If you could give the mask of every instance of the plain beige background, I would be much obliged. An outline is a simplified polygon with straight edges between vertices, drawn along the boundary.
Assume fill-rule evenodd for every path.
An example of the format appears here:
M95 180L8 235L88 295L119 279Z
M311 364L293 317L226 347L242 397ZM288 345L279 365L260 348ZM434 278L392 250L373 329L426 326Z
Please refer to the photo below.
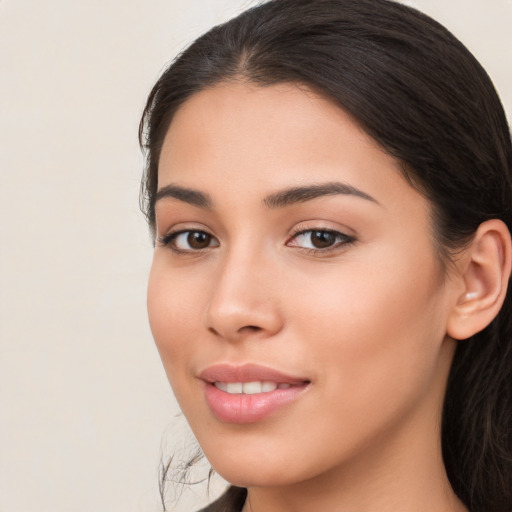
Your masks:
M138 207L138 187L142 161L137 144L137 126L147 93L166 63L195 36L253 3L247 0L57 0L0 0L0 512L150 512L160 510L157 481L160 457L183 445L185 453L192 443L167 384L146 322L145 287L151 256L151 242ZM407 2L434 16L460 37L482 62L494 80L511 120L512 116L512 0L417 0ZM206 498L203 487L187 490L173 510L187 512L199 506Z

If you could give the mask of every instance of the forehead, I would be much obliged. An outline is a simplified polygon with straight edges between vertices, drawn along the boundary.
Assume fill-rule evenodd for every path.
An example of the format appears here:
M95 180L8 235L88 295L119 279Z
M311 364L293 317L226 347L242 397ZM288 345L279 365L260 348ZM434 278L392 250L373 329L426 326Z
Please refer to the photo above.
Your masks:
M222 170L221 174L227 179L234 179L242 174L248 177L251 171L258 169L261 178L269 178L267 171L276 179L281 176L287 181L290 176L284 176L284 169L289 168L295 169L298 180L301 172L307 168L310 173L327 166L343 168L346 172L351 168L385 166L398 169L398 162L385 152L358 124L349 114L332 101L302 86L291 84L281 84L262 87L244 83L224 83L198 92L184 103L176 113L166 135L160 156L159 167L159 182L181 175L198 178L198 174L203 169L205 178ZM230 171L236 171L235 177Z
M349 136L349 131L353 131L353 135L366 139L367 143L379 147L377 143L359 127L357 120L332 99L320 94L301 84L285 83L261 86L246 82L223 82L197 92L180 106L174 116L167 135L173 132L178 124L180 131L186 128L197 130L208 129L222 122L226 128L230 125L233 130L243 136L238 128L244 127L262 136L266 133L274 139L279 133L283 136L288 135L292 129L296 133L301 130L314 137L313 129L315 122L321 122L327 130L342 117L351 128L344 134ZM271 124L272 132L267 131Z

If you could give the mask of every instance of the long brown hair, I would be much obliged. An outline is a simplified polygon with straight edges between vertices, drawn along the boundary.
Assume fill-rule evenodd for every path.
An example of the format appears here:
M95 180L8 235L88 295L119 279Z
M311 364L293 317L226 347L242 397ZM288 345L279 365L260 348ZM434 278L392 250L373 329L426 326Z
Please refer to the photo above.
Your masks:
M403 163L403 175L430 200L435 212L434 225L441 258L448 264L452 252L470 241L480 223L491 218L502 219L512 232L512 146L505 114L491 80L470 52L445 28L422 13L390 0L272 0L248 10L225 24L215 27L198 39L177 58L162 75L150 93L140 126L140 143L146 155L146 167L142 183L142 208L153 231L155 220L154 208L159 155L163 140L175 112L192 94L221 81L246 80L262 86L283 82L301 83L332 99L358 119L362 126L385 150ZM443 412L442 443L445 466L454 491L472 512L510 512L512 508L512 299L510 289L501 312L487 328L470 339L459 342L450 374Z

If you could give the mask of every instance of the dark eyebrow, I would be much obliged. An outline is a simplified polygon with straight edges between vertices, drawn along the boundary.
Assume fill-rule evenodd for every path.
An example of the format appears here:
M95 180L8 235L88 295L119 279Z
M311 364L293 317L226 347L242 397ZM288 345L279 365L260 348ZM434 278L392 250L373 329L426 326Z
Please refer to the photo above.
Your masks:
M316 184L291 188L274 193L268 196L263 200L264 204L270 208L278 208L288 206L292 204L304 202L320 197L328 195L335 195L339 194L346 195L352 195L375 203L381 205L378 201L368 194L350 185L339 182L327 182L329 183Z
M179 186L170 184L163 187L156 192L155 203L164 198L173 198L195 206L208 209L212 209L213 204L209 195L200 191Z

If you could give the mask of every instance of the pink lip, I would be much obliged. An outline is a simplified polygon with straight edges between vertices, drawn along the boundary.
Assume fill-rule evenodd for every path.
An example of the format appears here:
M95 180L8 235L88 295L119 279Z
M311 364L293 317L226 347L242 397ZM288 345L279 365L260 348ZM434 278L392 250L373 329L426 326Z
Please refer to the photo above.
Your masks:
M297 399L308 387L310 383L308 379L290 376L273 369L253 364L248 364L240 366L235 366L227 364L219 364L207 368L199 374L199 378L204 381L205 397L210 409L217 418L228 423L245 424L261 421L283 407ZM288 389L277 389L273 391L248 395L244 394L230 394L215 387L214 382L253 382L256 381L271 381L280 384L291 384Z
M199 378L207 382L242 382L265 381L271 381L279 383L300 384L309 380L304 378L290 376L270 368L254 364L246 364L238 366L227 364L218 364L207 368L200 373Z

